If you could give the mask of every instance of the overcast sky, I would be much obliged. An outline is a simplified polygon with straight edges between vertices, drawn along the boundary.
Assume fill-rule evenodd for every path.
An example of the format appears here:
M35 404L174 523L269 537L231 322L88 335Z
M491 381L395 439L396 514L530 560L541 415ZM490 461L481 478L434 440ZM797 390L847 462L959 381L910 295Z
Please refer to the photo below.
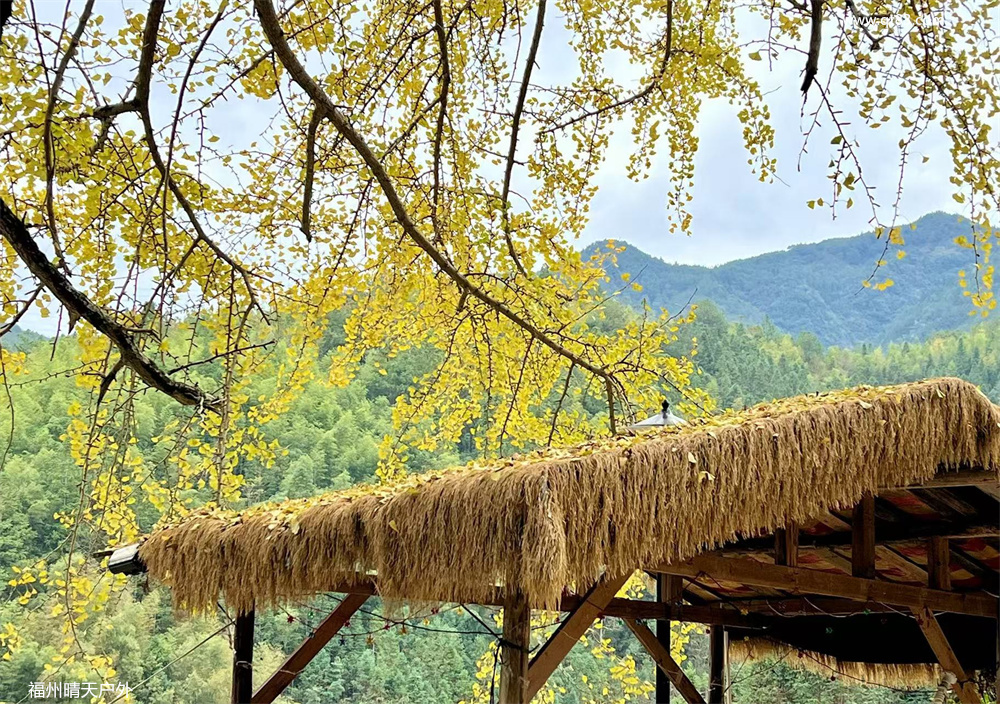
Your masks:
M764 62L751 64L770 105L780 181L763 185L750 172L735 109L722 100L707 105L698 121L700 147L696 165L692 236L670 234L666 219L665 200L671 178L662 158L650 178L637 184L625 178L622 168L627 147L628 129L617 144L618 157L600 173L599 188L585 242L611 238L623 240L667 261L691 264L713 265L799 244L871 231L871 212L856 193L852 210L839 209L835 220L828 208L809 209L805 202L820 197L828 199L831 193L827 167L834 150L829 129L813 137L800 171L796 169L807 120L801 116L801 56L787 56L770 71ZM951 196L951 164L946 135L936 129L924 135L908 163L900 220L907 223L936 210L962 212ZM865 177L878 186L883 222L891 219L891 206L897 190L900 130L889 124L877 130L858 124L851 127L861 144ZM810 113L818 96L812 95L808 107ZM931 157L926 164L920 163L924 155Z

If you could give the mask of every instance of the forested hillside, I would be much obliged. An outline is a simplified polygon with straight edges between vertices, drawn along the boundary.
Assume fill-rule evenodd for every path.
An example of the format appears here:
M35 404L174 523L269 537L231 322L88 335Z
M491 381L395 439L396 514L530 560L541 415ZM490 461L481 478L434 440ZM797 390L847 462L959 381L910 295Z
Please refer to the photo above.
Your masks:
M627 248L617 256L617 268L607 267L612 278L611 287L620 289L622 273L643 287L639 292L626 285L620 295L635 306L645 298L654 310L663 307L676 312L689 300L712 300L730 319L754 324L769 318L779 330L794 334L811 331L826 345L880 344L900 340L919 340L938 331L968 327L970 306L958 283L959 271L966 270L971 278L974 260L972 252L955 246L955 238L970 236L970 223L952 214L931 213L901 229L904 246L890 246L876 280L893 279L894 285L882 291L862 287L863 282L871 276L875 263L882 259L887 235L877 238L872 233L796 246L712 268L668 263L650 256L623 241L615 244ZM593 251L603 245L593 245L587 251Z
M924 342L846 349L824 347L814 334L790 336L771 324L751 326L729 322L715 305L704 305L687 334L698 338L699 383L724 405L739 406L774 397L863 383L889 383L937 375L960 375L979 384L995 399L1000 401L1000 323L988 322L967 331L943 333ZM492 613L480 608L477 621L462 609L422 610L401 613L389 620L374 612L355 618L345 636L321 654L289 690L285 701L309 704L488 702L493 659ZM391 359L368 359L358 377L343 389L313 380L287 413L268 427L278 449L272 468L251 460L242 463L247 502L302 496L373 480L380 440L390 429L391 402L431 363L420 352L413 352ZM26 371L10 383L17 432L10 436L0 480L0 564L26 566L58 549L68 531L52 518L75 510L79 496L79 474L67 447L67 430L75 420L65 412L88 393L66 375L76 342L73 336L54 343L26 335ZM82 626L78 636L89 651L113 654L117 679L137 686L136 701L146 704L196 704L228 698L230 646L220 637L201 643L222 625L220 618L180 619L170 612L169 592L133 578L133 587L103 603L109 619ZM644 701L653 669L630 634L614 618L605 625L602 637L579 646L553 679L555 703ZM892 704L930 701L927 692L907 694L879 687L861 688L778 665L733 665L735 701L741 704L779 704L788 700L830 704ZM61 601L46 600L21 586L8 588L0 612L0 626L29 608L20 646L8 660L0 660L0 702L18 702L41 675L61 643ZM318 623L334 601L322 597L259 620L257 671L266 673ZM461 462L475 453L471 443L414 454L410 465L414 471ZM698 686L706 684L706 639L695 631L687 634L685 667ZM135 423L154 423L170 406L161 395L145 394L138 401ZM147 506L138 518L146 530L157 517ZM85 552L103 547L96 538L81 536ZM93 575L92 589L99 592L108 583L107 575ZM323 352L329 355L339 339L324 339ZM87 664L66 663L67 673L81 666L84 680ZM159 450L152 444L141 449L154 458ZM274 382L260 377L251 391Z

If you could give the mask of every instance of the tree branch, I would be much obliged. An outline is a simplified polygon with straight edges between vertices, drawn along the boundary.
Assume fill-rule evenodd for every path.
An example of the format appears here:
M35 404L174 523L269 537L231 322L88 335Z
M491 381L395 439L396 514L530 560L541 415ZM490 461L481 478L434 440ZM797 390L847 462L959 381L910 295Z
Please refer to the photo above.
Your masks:
M516 105L514 110L511 133L501 197L501 203L503 219L504 235L509 253L521 275L528 276L516 252L511 235L509 212L509 196L516 151L517 142L521 119L525 104L531 76L535 64L543 29L546 6L546 0L539 0L535 26Z
M337 107L319 84L309 75L288 44L281 28L271 0L255 0L254 4L263 30L277 57L291 77L324 112L326 117L360 155L382 190L397 221L407 236L432 259L435 263L457 286L527 332L543 345L601 379L608 380L612 377L607 370L572 352L519 314L472 283L416 226L385 168L365 140L355 129L343 112Z
M444 128L447 111L451 77L447 46L447 35L444 24L444 18L441 0L433 0L435 30L438 40L440 55L441 75L438 99L438 112L433 147L433 180L432 203L432 222L435 233L435 240L438 245L442 240L439 220L441 176L441 154Z
M168 395L183 405L196 406L218 412L218 400L206 394L198 387L174 379L143 353L131 332L75 287L57 266L52 264L34 241L25 225L10 209L4 201L0 198L0 234L12 247L31 272L62 304L73 315L86 321L106 337L118 348L125 365L131 369L148 385Z
M13 330L13 329L28 310L41 292L43 287L38 286L23 303L23 307L6 323L0 329L0 337L2 337Z
M673 53L673 0L668 0L666 8L667 16L667 24L665 36L666 49L659 70L650 83L643 89L629 96L622 98L607 106L595 108L584 112L555 125L541 130L542 134L559 131L589 118L613 111L644 99L652 93L659 85L665 75L669 61Z
M312 242L311 225L311 207L315 170L315 154L317 134L319 125L323 118L322 111L318 108L313 110L308 128L305 149L305 167L302 210L301 229L307 241Z
M819 61L822 37L822 16L824 0L811 0L811 27L809 51L801 90L805 97L818 72Z
M88 0L81 13L78 23L67 48L61 59L49 92L44 121L43 138L46 173L46 190L45 201L49 232L60 267L68 274L69 270L61 244L55 218L54 206L55 148L52 132L52 122L59 91L61 87L69 64L78 47L94 6L94 0Z

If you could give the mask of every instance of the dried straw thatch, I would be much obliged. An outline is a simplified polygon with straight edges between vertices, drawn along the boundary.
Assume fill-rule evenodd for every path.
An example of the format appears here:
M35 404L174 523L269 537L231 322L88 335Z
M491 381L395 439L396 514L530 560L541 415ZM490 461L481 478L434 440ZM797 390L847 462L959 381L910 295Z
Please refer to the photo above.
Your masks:
M839 660L834 657L816 652L803 650L764 638L750 637L729 642L729 656L737 668L740 662L779 661L794 668L810 671L825 677L836 677L850 684L868 684L903 689L928 689L936 687L941 680L943 672L938 665L917 663L911 664L871 663Z
M643 566L684 559L740 535L758 534L836 507L853 505L865 491L923 480L942 469L982 468L995 473L1000 465L1000 411L972 385L957 379L943 379L886 388L868 388L789 399L654 432L411 478L392 486L356 488L315 498L252 507L241 512L203 512L155 531L139 549L152 577L172 586L177 607L195 611L213 608L221 594L234 609L257 608L355 583L374 571L380 593L388 599L487 602L498 583L522 589L535 607L553 607L565 587L588 588L605 570L614 577Z

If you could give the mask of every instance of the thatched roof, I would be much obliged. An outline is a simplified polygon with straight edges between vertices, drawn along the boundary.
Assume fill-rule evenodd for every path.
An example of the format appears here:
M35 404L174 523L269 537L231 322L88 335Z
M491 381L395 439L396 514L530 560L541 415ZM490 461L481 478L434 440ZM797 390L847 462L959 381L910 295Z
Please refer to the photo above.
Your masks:
M240 512L214 511L194 513L180 524L158 527L139 551L153 578L171 585L177 606L193 611L212 609L221 595L234 609L258 608L368 580L374 572L379 592L389 599L487 602L499 584L523 590L535 607L553 607L566 586L585 590L606 570L612 577L646 566L685 559L736 537L760 534L833 508L852 506L865 491L923 481L940 470L980 468L995 472L1000 468L1000 412L975 386L955 378L881 388L861 387L847 391L787 399L652 432L411 477L395 485L359 487L314 498L255 506Z
M841 660L825 654L800 649L765 638L753 637L729 641L729 654L736 668L743 662L780 662L794 668L812 672L827 678L833 676L838 677L848 684L868 684L910 690L933 688L940 683L943 673L939 665L934 664L912 663L873 663Z

